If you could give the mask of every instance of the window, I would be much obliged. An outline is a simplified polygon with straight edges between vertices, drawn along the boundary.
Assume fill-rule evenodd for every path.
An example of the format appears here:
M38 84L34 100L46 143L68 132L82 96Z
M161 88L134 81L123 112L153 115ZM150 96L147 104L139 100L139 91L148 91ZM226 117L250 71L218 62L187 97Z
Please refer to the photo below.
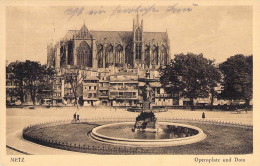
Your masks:
M157 88L157 94L160 94L160 88Z
M122 62L123 58L122 57L123 47L120 45L119 44L116 48L115 61L117 63L122 63L123 61Z
M92 51L90 47L87 43L87 42L84 41L80 43L77 49L77 65L81 65L89 67L92 67Z
M154 45L152 51L152 64L157 65L158 63L158 47Z
M103 45L98 45L97 48L98 52L97 50L98 62L98 67L101 68L103 67Z
M96 86L94 86L94 90L96 90Z
M165 46L162 46L161 48L161 52L160 57L161 55L160 60L160 64L163 65L167 64L167 50Z
M73 45L74 44L70 43L68 45L68 65L73 65L74 64L73 59Z
M133 53L132 46L131 45L127 45L125 49L125 63L129 65L133 65L133 58L132 51Z
M136 29L136 31L135 35L137 35L135 37L136 41L141 41L142 39L142 33L140 28Z
M144 54L144 60L146 65L149 66L150 64L150 47L146 45L146 46Z
M89 90L91 90L91 86L89 86Z
M107 67L111 64L113 64L114 60L113 50L113 46L111 44L107 46L105 50L105 59L106 67Z
M142 48L140 43L137 43L136 46L136 59L141 59L141 54Z

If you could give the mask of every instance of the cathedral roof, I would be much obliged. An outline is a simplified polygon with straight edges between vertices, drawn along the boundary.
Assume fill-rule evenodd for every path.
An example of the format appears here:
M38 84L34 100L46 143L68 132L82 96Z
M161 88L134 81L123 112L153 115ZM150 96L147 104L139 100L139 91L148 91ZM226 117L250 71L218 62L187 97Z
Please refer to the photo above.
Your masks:
M103 41L114 43L122 43L124 44L132 42L132 32L130 31L90 31L90 32L96 40L98 42L105 42Z
M143 32L143 38L144 42L152 42L154 40L155 42L159 42L166 43L167 41L167 36L166 32Z
M65 34L64 39L65 40L69 40L73 38L73 36L80 30L70 30Z
M79 30L69 30L66 34L64 38L64 40L69 40L73 38L73 36L76 36L81 33L82 35L82 32L89 32L97 42L105 42L118 43L127 44L132 42L133 40L133 32L131 31L88 31L86 27L84 25L79 32ZM166 32L143 32L143 41L146 43L154 42L156 43L160 42L161 43L167 43L167 36Z

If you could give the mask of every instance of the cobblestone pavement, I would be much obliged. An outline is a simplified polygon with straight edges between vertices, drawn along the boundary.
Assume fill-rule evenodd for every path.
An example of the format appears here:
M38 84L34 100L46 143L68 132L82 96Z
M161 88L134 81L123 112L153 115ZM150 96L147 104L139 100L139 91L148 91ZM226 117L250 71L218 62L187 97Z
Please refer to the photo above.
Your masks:
M104 108L82 107L77 111L77 108L73 107L53 108L46 108L38 107L33 110L26 108L8 108L6 111L6 123L7 145L12 146L10 147L16 146L24 149L26 145L32 148L39 147L39 152L47 152L53 154L57 154L57 150L50 148L48 148L30 143L24 143L25 141L21 139L21 135L17 135L17 133L21 132L23 128L31 124L46 122L50 121L59 120L72 119L74 113L77 112L83 119L88 118L119 117L135 117L139 114L134 112L129 112L124 109ZM227 111L218 111L194 110L196 111L173 109L171 109L166 112L156 113L156 117L161 118L186 118L197 119L201 118L202 112L204 111L206 115L206 119L221 121L236 122L236 123L253 124L253 112L249 111L248 113L244 112L239 113ZM6 154L17 154L12 149L8 149ZM58 150L59 152L63 150Z

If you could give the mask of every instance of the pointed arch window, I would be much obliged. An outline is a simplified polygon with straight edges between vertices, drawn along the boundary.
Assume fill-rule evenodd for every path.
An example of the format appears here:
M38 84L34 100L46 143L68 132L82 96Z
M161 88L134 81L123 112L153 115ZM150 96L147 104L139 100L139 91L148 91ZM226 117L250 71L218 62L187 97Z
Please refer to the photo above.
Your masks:
M158 47L157 46L153 46L152 53L152 64L154 65L158 65Z
M99 44L97 46L97 51L98 63L98 67L101 68L103 67L103 49L104 51L103 45Z
M73 45L74 44L70 43L68 45L68 65L73 65L74 64L74 60L73 57L74 59L73 54Z
M123 63L123 47L119 44L118 46L117 44L115 58L115 62L116 64L120 64Z
M141 59L141 55L142 47L141 43L137 43L136 46L136 59L139 60Z
M127 45L125 49L125 63L131 66L132 64L133 66L133 59L132 46L131 45Z
M63 45L60 49L61 58L60 61L60 67L64 67L66 64L66 47L64 46Z
M106 67L107 67L113 64L114 62L113 51L113 47L111 44L107 46L105 50L105 59Z
M145 65L149 67L150 65L150 48L147 44L145 47L144 56Z
M87 43L88 42L82 41L84 42L81 42L77 49L77 65L83 66L92 67L92 51L90 47Z
M162 45L161 49L160 52L161 50L160 57L160 64L162 65L166 65L167 63L167 50L165 46L163 45Z
M142 32L140 28L137 28L135 34L135 40L137 41L141 41L142 39Z

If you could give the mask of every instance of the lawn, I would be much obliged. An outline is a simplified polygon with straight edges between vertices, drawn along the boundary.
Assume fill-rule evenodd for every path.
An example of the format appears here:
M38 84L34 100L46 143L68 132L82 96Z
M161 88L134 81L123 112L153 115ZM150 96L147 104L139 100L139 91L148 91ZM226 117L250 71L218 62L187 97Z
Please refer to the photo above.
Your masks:
M227 126L212 124L205 124L189 122L184 123L192 125L199 127L204 131L207 136L203 141L192 144L179 146L159 147L153 148L146 148L138 147L138 149L143 150L147 150L155 154L249 154L253 153L253 130L239 127L235 127ZM121 145L110 145L95 141L90 137L88 136L88 132L92 130L94 127L113 122L97 122L93 123L89 123L67 124L45 128L34 131L32 134L41 138L58 141L74 145L75 144L103 147L107 147L111 148L115 147L125 148ZM119 152L115 154L120 154Z

